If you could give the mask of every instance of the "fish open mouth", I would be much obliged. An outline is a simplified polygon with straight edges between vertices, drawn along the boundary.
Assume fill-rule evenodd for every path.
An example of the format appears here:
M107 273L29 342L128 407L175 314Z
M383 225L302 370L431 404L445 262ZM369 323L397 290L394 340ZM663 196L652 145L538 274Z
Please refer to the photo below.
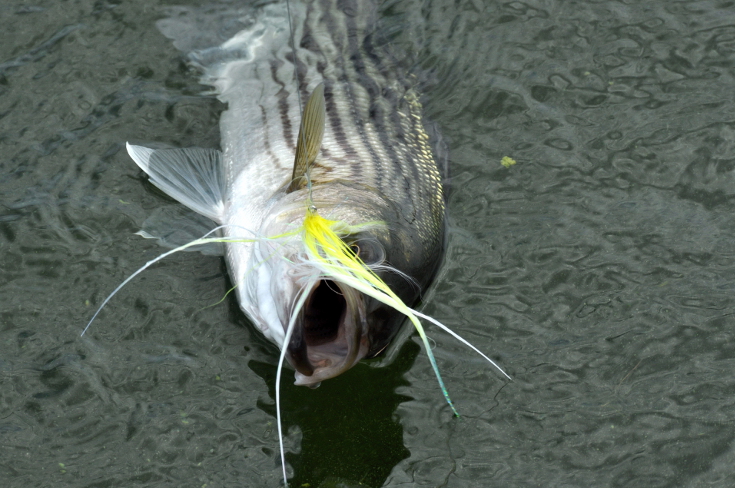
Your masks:
M364 299L361 293L347 286L328 279L322 279L313 286L296 321L288 350L287 358L296 371L296 385L313 385L338 375L350 368L367 354L369 350Z

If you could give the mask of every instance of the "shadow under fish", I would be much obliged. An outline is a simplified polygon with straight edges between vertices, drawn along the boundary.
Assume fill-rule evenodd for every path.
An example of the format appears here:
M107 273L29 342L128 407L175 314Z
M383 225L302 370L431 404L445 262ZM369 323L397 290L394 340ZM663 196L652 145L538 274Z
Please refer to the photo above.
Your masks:
M331 486L382 486L394 467L411 454L404 444L403 427L395 412L399 404L412 399L397 392L399 388L409 386L404 374L411 368L421 349L413 342L406 341L395 361L386 366L376 367L361 365L353 369L349 375L342 375L323 384L318 390L312 391L286 384L281 386L282 401L289 406L283 413L283 432L288 432L292 426L297 426L301 434L299 454L287 453L286 458L293 470L292 486L326 487ZM275 375L271 364L251 360L249 367L269 385L269 395L275 398ZM275 415L275 404L259 402L258 407L269 414Z
M202 71L202 79L227 106L220 119L221 149L157 149L127 144L129 154L156 187L211 222L205 235L158 257L133 274L113 294L148 266L176 251L216 243L225 257L239 305L256 327L282 349L275 381L276 412L281 436L279 375L284 358L295 370L295 385L319 386L320 382L343 373L363 359L375 357L392 343L408 317L421 337L446 400L456 414L437 367L419 317L431 321L492 362L469 343L437 321L412 309L435 275L443 256L445 238L443 180L422 120L422 108L411 78L393 63L389 51L374 40L377 7L373 0L322 0L275 4L251 9L237 21L242 28L216 47L195 49L188 57ZM179 10L176 16L158 25L179 46L193 47L209 39L185 10ZM168 238L165 221L146 229L144 236ZM205 14L224 22L226 10ZM283 480L287 477L282 442Z

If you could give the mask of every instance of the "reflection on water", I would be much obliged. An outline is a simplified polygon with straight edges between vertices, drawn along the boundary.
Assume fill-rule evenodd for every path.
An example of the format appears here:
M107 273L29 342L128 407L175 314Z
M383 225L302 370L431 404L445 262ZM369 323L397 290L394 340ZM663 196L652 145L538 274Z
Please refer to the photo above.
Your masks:
M288 456L296 486L515 486L731 486L735 481L735 408L733 300L735 241L735 129L733 111L735 14L731 5L719 2L621 2L390 0L382 6L387 32L425 87L427 115L441 128L451 150L450 239L447 260L426 309L495 357L515 379L507 384L459 344L437 332L435 355L463 419L452 419L422 352L409 343L390 368L359 367L315 390L285 387ZM229 287L222 260L193 253L175 256L150 270L116 297L84 340L78 334L101 299L135 269L160 252L155 244L133 235L156 209L172 203L146 185L122 148L124 141L163 141L176 146L217 147L220 103L206 96L174 47L154 28L169 2L90 0L29 4L12 0L0 6L0 44L0 444L1 486L278 486L280 477L273 411L275 348L249 327L234 301L212 308ZM504 155L519 161L508 169L499 164Z

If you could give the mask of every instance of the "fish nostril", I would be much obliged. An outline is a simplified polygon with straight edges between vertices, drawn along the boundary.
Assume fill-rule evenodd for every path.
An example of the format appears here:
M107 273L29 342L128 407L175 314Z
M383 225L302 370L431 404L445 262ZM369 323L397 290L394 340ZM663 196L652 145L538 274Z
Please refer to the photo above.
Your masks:
M346 309L346 301L336 284L330 280L321 280L311 294L305 306L303 328L305 341L308 346L316 346L334 341L338 337L341 322Z

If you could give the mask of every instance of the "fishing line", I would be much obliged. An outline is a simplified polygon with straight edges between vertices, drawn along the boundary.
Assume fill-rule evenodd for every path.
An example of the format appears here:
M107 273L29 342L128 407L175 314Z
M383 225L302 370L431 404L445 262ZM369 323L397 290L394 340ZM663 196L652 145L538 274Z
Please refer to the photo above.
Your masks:
M289 37L292 51L294 70L294 80L301 120L303 120L303 112L304 110L302 102L299 78L298 75L298 66L297 53L295 45L295 36L291 12L290 0L286 0L288 22L289 24ZM309 167L307 167L304 176L306 178L308 195L307 203L310 210L316 211L316 207L313 203L312 198L311 181ZM305 144L305 135L300 129L299 134L301 139L298 143Z
M265 259L260 261L243 276L243 279L252 272L256 270L263 264L271 259L276 253L280 249L285 246L285 243L275 250ZM240 283L236 283L233 287L228 290L222 298L222 299L215 303L204 307L196 312L200 312L207 309L218 305L225 301L225 300L233 290L234 290L238 287ZM209 233L202 237L205 238Z
M290 0L286 0L288 22L289 26L289 38L292 51L294 70L294 80L301 120L303 120L304 110L301 94L300 83L298 73L298 66L297 51L295 45L295 34L293 26L293 22L291 13ZM303 177L306 179L307 191L307 207L312 213L316 212L317 208L312 199L312 187L310 174L311 164L306 167ZM300 129L299 134L300 140L297 145L306 143L306 136Z
M214 229L208 233L202 238L191 242L165 253L148 262L136 271L126 279L117 287L113 291L102 303L96 312L86 326L80 335L83 336L89 328L104 307L114 296L121 289L134 278L149 267L168 256L189 247L208 242L203 238L218 229Z
M480 355L489 362L501 373L509 380L513 379L496 363L468 341L452 330L437 320L429 316L415 310L411 311L417 316L432 323L451 335L459 341Z
M212 304L206 306L196 311L196 313L198 313L202 311L216 306L224 302L232 291L233 291L237 288L238 284L236 284L232 287L231 287L219 301Z
M298 104L300 112L301 118L303 118L303 108L301 98L300 89L300 85L298 77L298 70L297 55L295 45L294 28L293 30L291 11L290 4L290 0L286 1L287 10L287 14L289 26L290 36L290 42L292 51L294 68L294 78L296 86L296 91L298 99Z
M298 315L309 295L308 291L318 282L315 279L304 287L298 300L295 305L294 310L291 316L281 348L277 369L275 389L277 417L277 426L284 484L288 488L288 482L286 470L285 450L283 440L280 403L280 383L284 360L293 331L295 327L295 322Z
M173 254L194 246L211 243L259 242L265 240L276 240L292 236L297 234L299 230L278 235L270 238L266 237L240 238L235 237L231 238L208 238L206 237L221 229L228 227L242 227L224 224L217 227L208 232L201 238L195 240L164 253L149 261L127 278L117 287L113 291L102 303L79 336L83 336L108 302L126 285L135 277L154 264ZM254 234L255 232L243 229Z

